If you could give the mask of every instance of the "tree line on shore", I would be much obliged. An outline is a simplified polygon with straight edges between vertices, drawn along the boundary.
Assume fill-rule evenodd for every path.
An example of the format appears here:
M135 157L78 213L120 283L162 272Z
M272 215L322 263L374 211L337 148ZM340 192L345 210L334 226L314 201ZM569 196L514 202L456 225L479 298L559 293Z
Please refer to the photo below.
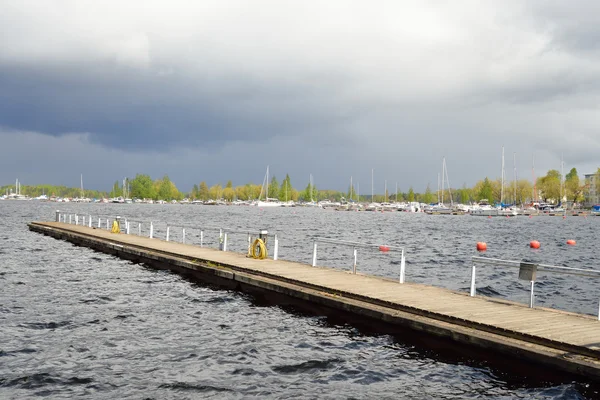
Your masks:
M222 199L226 201L263 199L267 197L284 201L318 201L328 199L334 201L348 200L361 202L414 201L425 203L434 203L442 200L446 203L464 203L477 202L486 198L490 203L525 204L537 200L548 202L558 202L562 199L572 202L581 202L589 188L586 182L580 180L576 168L572 168L563 178L558 170L549 170L545 176L537 178L534 186L530 180L522 179L505 183L503 188L500 179L491 180L487 177L477 182L473 187L469 188L465 185L457 189L433 190L429 184L423 193L415 192L411 186L406 192L398 191L372 195L358 194L353 186L349 186L347 192L332 190L319 190L310 183L300 192L292 186L289 175L280 183L274 175L271 179L267 189L261 185L250 183L234 187L230 179L224 186L217 184L208 187L205 181L195 184L189 192L181 192L167 175L154 181L148 174L137 174L135 178L115 182L110 192L50 185L21 186L21 194L35 197L44 193L49 196L66 197L108 198L121 197L161 200L181 200L185 198L204 201ZM0 188L2 194L14 188L8 185ZM600 167L595 174L600 180Z

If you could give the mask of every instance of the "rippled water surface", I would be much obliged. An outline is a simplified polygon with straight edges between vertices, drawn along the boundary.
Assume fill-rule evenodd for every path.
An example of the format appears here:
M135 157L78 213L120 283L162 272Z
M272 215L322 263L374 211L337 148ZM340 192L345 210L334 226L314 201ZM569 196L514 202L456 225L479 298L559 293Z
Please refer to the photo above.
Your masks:
M248 242L244 230L265 228L279 236L281 258L310 263L313 239L317 236L406 247L407 280L467 291L470 279L470 261L476 241L487 241L489 249L486 256L598 269L597 235L600 218L481 218L466 216L433 216L396 213L352 213L298 208L261 210L256 208L161 205L87 205L0 201L0 398L152 398L156 399L233 398L471 398L510 399L514 398L565 399L598 397L597 387L584 381L507 369L448 343L426 343L408 333L394 336L373 333L368 326L304 312L274 302L191 282L177 275L152 269L27 231L26 222L53 219L56 207L74 213L109 216L118 214L133 221L142 221L142 234L148 234L147 222L153 219L158 237L164 237L168 221L174 241L181 237L179 225L187 225L186 241L198 241L201 228L207 245L217 246L218 227L230 228L229 248L241 252ZM537 304L590 314L597 312L599 295L596 282L574 277L541 275L537 284ZM481 294L528 302L528 284L516 279L516 270L479 268L478 285ZM397 278L399 254L359 249L358 272ZM349 270L353 249L324 244L319 246L319 264ZM533 238L543 243L539 252L526 247ZM575 248L564 245L568 238L578 240Z

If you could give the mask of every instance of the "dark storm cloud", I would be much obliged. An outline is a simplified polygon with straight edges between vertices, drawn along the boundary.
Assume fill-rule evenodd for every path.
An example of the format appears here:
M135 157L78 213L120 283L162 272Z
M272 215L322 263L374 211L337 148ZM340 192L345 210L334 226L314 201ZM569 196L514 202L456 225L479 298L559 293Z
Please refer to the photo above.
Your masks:
M0 120L4 126L19 130L43 132L55 136L73 132L88 132L92 141L111 147L134 150L161 149L183 146L222 146L224 142L242 140L267 141L274 136L304 134L328 128L339 115L325 113L326 102L320 105L304 101L307 97L316 98L334 89L335 81L325 81L320 87L314 88L280 82L276 86L267 82L249 82L233 76L221 89L208 88L205 92L202 83L190 84L192 77L157 76L146 73L112 73L84 65L80 68L0 67L0 85L3 89L0 98Z

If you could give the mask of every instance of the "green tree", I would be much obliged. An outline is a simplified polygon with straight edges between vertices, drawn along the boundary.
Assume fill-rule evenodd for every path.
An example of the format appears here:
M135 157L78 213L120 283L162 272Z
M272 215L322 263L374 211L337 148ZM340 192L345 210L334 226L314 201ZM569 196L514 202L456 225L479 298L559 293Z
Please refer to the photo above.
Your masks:
M194 184L192 190L191 195L190 197L195 200L196 199L199 197L199 188L197 184Z
M415 193L412 187L412 185L409 189L408 194L408 201L410 202L414 202L415 200Z
M203 201L207 201L210 198L209 189L205 181L202 181L200 184L198 192L198 198Z
M212 186L211 186L209 190L208 189L209 194L209 198L213 200L217 200L221 199L223 190L221 185L220 184L216 184Z
M572 201L574 203L578 202L582 199L585 185L581 185L577 170L576 168L572 168L569 173L565 177L565 182L564 182L567 199Z
M271 198L278 199L279 197L280 186L275 176L273 175L270 183L269 184L268 193L268 197Z
M136 174L136 177L130 181L131 194L130 194L132 198L148 199L152 199L156 197L154 189L154 184L151 177L145 174Z
M537 188L546 203L549 199L559 200L561 194L560 190L561 184L561 175L559 171L552 169L554 170L549 170L545 176L538 178L537 183Z
M235 190L231 187L226 187L223 189L222 196L226 201L230 202L234 200L235 194Z
M169 179L168 175L165 175L163 178L155 182L154 186L156 189L156 193L157 199L166 200L164 201L173 200L180 200L182 197L182 195L176 187L174 183Z
M286 174L286 176L282 183L280 187L278 198L283 201L288 201L292 199L292 188L290 179L289 174Z
M424 193L421 199L423 203L431 204L434 200L433 194L430 187L429 182Z
M478 188L477 197L478 195L478 200L482 200L485 199L491 202L495 201L494 200L493 195L493 188L492 184L487 177L482 181L480 181L481 183Z
M109 196L113 198L122 196L123 192L121 187L119 185L119 181L115 181L115 182L109 195Z

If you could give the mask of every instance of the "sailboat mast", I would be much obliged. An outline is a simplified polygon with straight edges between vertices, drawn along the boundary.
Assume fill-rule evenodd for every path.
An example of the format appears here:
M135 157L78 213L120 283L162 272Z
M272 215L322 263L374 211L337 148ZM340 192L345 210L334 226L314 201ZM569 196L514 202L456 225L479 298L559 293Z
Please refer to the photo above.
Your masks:
M561 203L564 197L564 164L563 155L561 152L561 196L560 201Z
M513 153L513 161L514 177L514 181L513 185L514 189L514 204L516 208L517 202L517 178L516 159L516 153Z
M504 189L505 173L504 154L504 146L502 146L502 164L501 183L501 195L500 199L501 207L503 202L504 196Z
M445 181L448 187L449 192L449 196L451 204L452 207L453 205L452 194L451 192L449 180L447 168L445 161L445 157L444 159L444 163L445 179L446 177Z
M387 180L384 180L384 200L387 204Z
M374 169L372 169L372 180L371 178L372 184L371 198L371 202L374 202L374 186L373 179L374 173Z
M533 202L537 201L537 191L535 175L534 170L534 154L532 154L532 173L533 187L533 191L532 195L533 197L532 202Z
M439 205L440 201L440 175L438 172L437 189L437 202Z
M442 175L441 180L442 178L441 189L441 204L445 203L444 202L444 195L445 179L445 175L444 177L445 171L445 157L443 157L442 168Z

